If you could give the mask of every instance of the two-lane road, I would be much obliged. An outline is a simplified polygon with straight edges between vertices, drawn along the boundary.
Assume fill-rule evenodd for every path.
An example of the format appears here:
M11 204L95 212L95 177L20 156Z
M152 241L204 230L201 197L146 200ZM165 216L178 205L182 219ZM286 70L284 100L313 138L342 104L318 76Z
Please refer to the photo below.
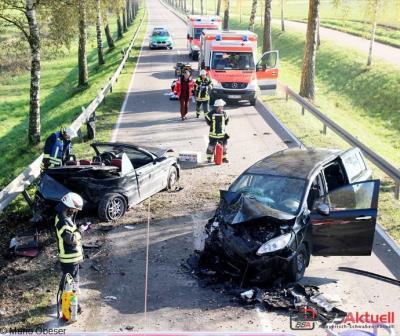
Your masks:
M230 163L219 167L205 164L195 169L182 170L182 191L174 194L160 193L151 199L151 217L157 218L151 222L149 240L149 259L147 313L144 313L146 242L147 229L145 223L127 227L122 226L107 234L107 253L96 262L101 264L102 271L98 273L89 268L90 260L84 265L82 285L85 311L78 323L68 327L68 331L117 331L121 330L152 331L284 331L297 334L289 329L289 315L285 313L267 312L257 309L246 309L231 301L230 297L209 288L202 288L195 279L182 270L181 265L188 257L193 249L193 226L204 224L211 208L215 207L215 197L219 189L231 182L235 176L259 159L275 151L286 148L288 136L281 130L277 131L272 118L264 108L244 105L227 108L231 118L228 130L231 136L229 148ZM188 61L186 46L186 28L183 22L156 0L148 0L148 28L134 75L114 135L115 140L173 148L178 152L182 150L200 151L205 159L207 127L203 117L195 119L193 104L187 122L180 121L178 102L169 100L166 94L174 77L173 66L178 61ZM373 279L336 271L338 266L348 266L369 270L389 276L399 276L398 261L381 240L376 239L374 253L371 257L347 257L313 258L303 282L320 286L322 292L341 297L340 308L347 311L383 313L394 310L397 318L400 311L399 288ZM148 37L154 26L167 26L173 34L175 45L174 50L149 50ZM124 223L135 223L140 212L148 206L146 202L128 213ZM299 335L326 335L325 331L319 329L311 332L298 332Z

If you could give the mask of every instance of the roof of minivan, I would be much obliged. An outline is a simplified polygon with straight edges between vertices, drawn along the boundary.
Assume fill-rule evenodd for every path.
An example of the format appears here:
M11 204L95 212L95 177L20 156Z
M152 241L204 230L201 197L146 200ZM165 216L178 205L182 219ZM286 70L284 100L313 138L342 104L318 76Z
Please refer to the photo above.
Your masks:
M343 152L342 150L311 148L293 148L287 149L275 153L255 163L254 165L247 169L246 173L253 173L286 176L306 179L319 165L324 164L334 159Z

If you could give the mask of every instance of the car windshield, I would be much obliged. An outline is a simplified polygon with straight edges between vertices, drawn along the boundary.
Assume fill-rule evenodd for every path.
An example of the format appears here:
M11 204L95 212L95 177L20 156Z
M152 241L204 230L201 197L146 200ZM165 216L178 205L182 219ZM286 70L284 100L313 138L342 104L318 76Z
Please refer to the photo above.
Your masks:
M204 29L205 30L216 30L218 29L208 28L194 28L194 39L200 39L201 35Z
M157 30L153 31L153 36L162 37L166 37L170 36L169 32L165 30Z
M106 145L97 145L95 146L99 153L100 154L104 153L105 152L111 152L115 154L117 157L120 153L124 152L124 148L120 146Z
M294 215L298 212L305 187L305 181L304 179L281 176L254 174L243 174L230 186L229 191L241 193L253 198L264 205L274 209Z
M252 52L214 52L212 58L212 69L221 70L250 70L255 69L255 66Z

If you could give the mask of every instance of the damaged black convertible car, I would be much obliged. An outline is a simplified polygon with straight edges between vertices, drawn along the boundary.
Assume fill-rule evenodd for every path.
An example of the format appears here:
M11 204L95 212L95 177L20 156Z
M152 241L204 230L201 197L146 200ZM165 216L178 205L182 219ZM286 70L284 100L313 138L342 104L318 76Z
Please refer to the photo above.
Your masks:
M343 151L323 149L309 149L297 148L280 151L259 161L249 168L236 179L227 191L221 191L221 200L214 216L206 226L206 235L205 248L200 258L199 266L238 278L241 282L267 283L284 277L289 281L298 281L303 277L311 255L325 256L370 255L374 238L380 181L371 179L371 171L367 168L364 157L358 148Z
M116 220L122 217L128 208L139 203L147 198L164 189L172 190L176 185L180 175L180 167L175 157L166 155L173 150L136 145L127 143L105 143L92 143L95 155L91 160L69 161L65 166L49 168L42 174L34 204L34 221L37 222L54 215L54 207L67 192L72 191L81 195L84 200L84 212L96 210L100 219L104 221Z

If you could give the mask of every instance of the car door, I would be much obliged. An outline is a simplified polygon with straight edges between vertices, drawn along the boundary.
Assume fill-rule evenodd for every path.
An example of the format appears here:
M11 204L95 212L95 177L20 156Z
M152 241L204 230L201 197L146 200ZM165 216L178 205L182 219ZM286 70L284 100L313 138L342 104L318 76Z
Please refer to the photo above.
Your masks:
M317 199L314 203L313 209L311 213L311 226L313 251L313 255L334 256L371 255L377 215L378 200L380 180L371 180L347 185L337 189Z
M265 53L264 53L258 62L256 68L256 72L257 80L261 95L275 94L277 87L277 81L279 73L278 65L279 61L279 51L270 51Z

